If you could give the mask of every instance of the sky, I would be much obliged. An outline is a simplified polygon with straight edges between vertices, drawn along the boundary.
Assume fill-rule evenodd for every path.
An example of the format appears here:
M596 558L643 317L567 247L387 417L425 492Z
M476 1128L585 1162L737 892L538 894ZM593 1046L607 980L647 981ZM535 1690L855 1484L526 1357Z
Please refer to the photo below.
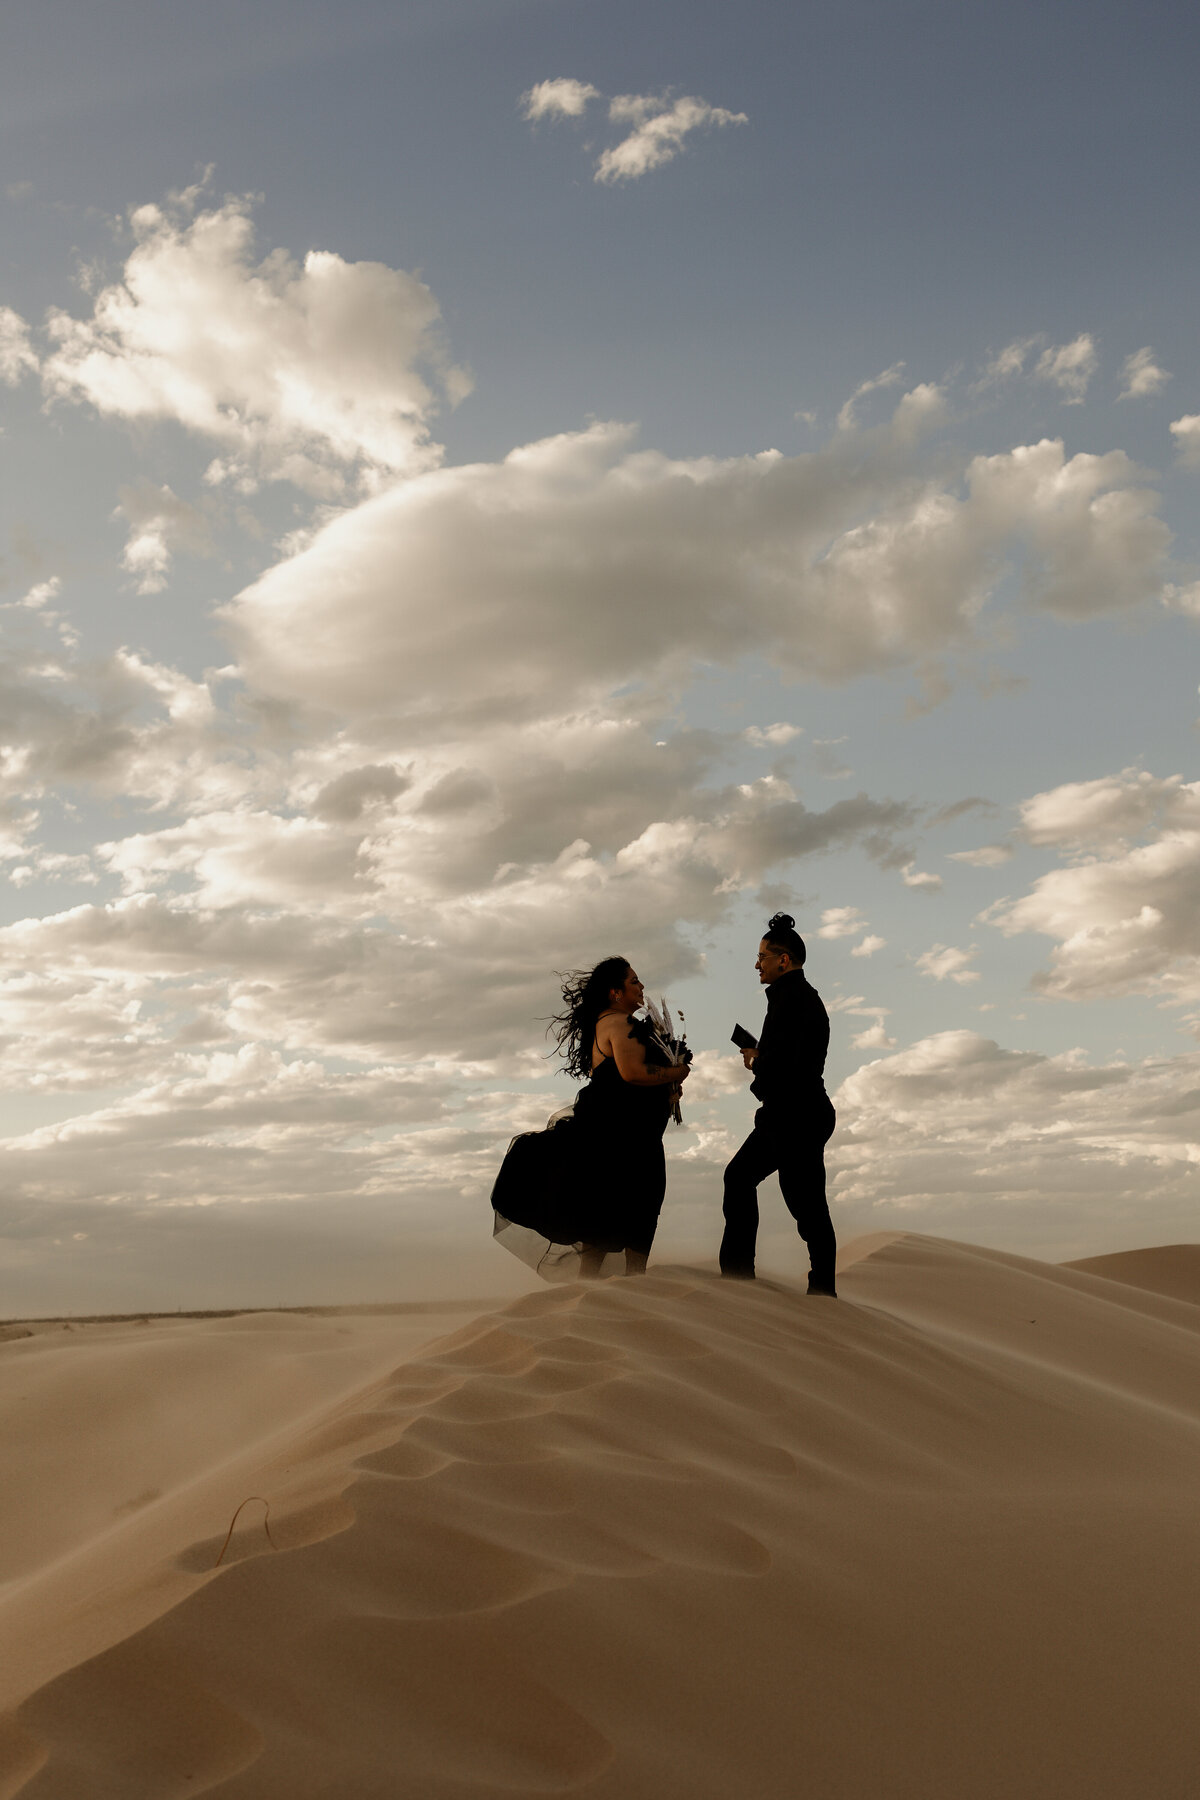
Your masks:
M0 1315L512 1294L533 1278L490 1242L489 1186L507 1141L571 1099L544 1035L561 972L619 953L684 1015L697 1062L670 1152L660 1256L713 1261L723 1169L754 1110L728 1031L763 1016L753 961L767 915L793 912L834 1025L827 1080L840 1120L826 1160L838 1236L913 1229L1053 1260L1196 1238L1200 1187L1200 600L1196 12L1180 4L802 3L587 5L578 0L266 0L256 7L15 0L0 31L0 1064ZM803 1254L775 1191L765 1193L760 1268L802 1274Z

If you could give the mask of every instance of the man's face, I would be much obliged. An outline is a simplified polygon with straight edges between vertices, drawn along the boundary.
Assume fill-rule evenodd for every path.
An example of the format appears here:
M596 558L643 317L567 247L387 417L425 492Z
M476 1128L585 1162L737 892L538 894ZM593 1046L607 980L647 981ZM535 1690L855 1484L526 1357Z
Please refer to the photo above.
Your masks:
M761 940L755 966L758 972L761 985L768 985L792 969L794 965L789 953L780 949L765 938Z

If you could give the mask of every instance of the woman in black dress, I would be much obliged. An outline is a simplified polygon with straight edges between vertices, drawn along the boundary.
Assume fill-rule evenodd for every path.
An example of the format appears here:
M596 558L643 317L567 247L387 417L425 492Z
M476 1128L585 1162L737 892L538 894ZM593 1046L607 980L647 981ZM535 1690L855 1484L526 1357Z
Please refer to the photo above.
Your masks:
M626 1274L644 1272L666 1189L662 1137L680 1084L690 1072L686 1063L678 1065L649 1025L632 1017L643 1004L643 986L626 959L615 956L568 978L563 988L564 1011L551 1022L569 1073L586 1082L571 1108L554 1117L545 1132L523 1134L512 1142L492 1192L496 1236L549 1280L600 1275L607 1255L624 1250Z

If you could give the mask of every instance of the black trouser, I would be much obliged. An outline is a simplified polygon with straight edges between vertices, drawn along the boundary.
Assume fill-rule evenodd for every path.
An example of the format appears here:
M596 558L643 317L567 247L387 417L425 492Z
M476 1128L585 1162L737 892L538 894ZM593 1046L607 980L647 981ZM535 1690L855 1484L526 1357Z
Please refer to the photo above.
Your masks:
M768 1176L777 1171L784 1201L809 1249L812 1284L832 1290L835 1285L836 1240L826 1198L824 1148L837 1120L832 1104L823 1094L819 1103L777 1126L762 1108L756 1117L755 1126L724 1172L724 1210L725 1228L719 1256L722 1274L753 1275L759 1217L757 1187Z

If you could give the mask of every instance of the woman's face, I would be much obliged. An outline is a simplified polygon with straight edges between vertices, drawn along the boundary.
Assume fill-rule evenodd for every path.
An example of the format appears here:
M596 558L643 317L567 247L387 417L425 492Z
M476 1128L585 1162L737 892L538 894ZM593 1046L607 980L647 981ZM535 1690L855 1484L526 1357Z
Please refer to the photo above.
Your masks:
M643 1003L644 991L643 985L634 971L630 969L621 988L612 990L612 1001L614 1009L632 1012L638 1009Z

